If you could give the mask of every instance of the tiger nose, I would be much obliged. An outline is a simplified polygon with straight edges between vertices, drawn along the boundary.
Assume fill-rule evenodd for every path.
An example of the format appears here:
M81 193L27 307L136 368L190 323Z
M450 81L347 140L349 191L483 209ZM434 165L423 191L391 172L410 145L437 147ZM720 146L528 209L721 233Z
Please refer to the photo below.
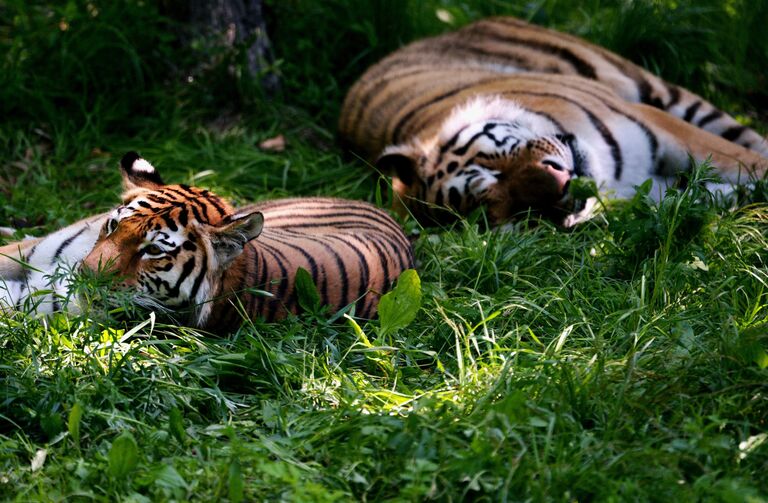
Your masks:
M544 171L551 176L554 180L560 193L564 193L566 191L572 176L572 172L556 161L550 160L546 160L542 162Z
M91 253L80 263L80 271L93 274L99 269L98 263L94 263Z
M103 273L115 271L118 269L118 263L114 260L109 260L103 252L103 247L97 245L82 261L80 267L80 271L91 273Z
M100 254L92 253L81 262L80 267L81 272L89 273L94 276L99 275L106 275L115 274L113 279L110 275L112 287L120 289L133 288L138 285L138 280L133 277L127 276L121 273L118 265L115 261L109 260L103 260Z
M83 260L80 266L80 271L94 274L98 272L107 272L107 262L103 261L101 255L91 253ZM114 264L108 264L113 266L114 269Z

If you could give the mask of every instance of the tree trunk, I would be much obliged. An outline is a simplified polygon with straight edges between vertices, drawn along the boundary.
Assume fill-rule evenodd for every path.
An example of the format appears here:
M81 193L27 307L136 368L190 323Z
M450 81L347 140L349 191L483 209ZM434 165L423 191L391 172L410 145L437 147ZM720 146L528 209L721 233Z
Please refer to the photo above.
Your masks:
M246 68L250 76L260 80L263 90L268 94L274 93L279 87L278 76L270 71L269 67L273 61L271 46L267 33L262 0L171 0L165 3L174 18L190 22L192 30L205 38L219 41L229 47L244 45L246 60Z

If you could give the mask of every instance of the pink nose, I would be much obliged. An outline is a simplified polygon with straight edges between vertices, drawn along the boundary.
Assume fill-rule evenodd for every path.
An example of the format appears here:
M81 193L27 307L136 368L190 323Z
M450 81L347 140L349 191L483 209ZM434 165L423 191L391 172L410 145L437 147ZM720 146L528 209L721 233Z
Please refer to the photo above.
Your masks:
M91 273L95 273L100 270L103 270L103 264L101 264L100 256L96 256L92 253L83 260L80 267L83 271Z
M543 161L545 172L551 176L555 180L559 192L564 193L572 176L570 171L553 161Z
M107 242L97 243L94 248L83 260L81 264L81 269L92 273L101 272L109 272L119 270L117 262L120 256L111 243Z

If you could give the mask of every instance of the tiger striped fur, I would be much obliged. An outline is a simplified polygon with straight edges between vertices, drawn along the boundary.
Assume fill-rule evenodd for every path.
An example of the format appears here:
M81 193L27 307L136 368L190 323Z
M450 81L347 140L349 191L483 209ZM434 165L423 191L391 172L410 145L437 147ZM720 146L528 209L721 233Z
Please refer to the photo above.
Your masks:
M153 166L135 153L128 153L121 161L124 184L123 204L105 216L92 217L94 222L103 222L98 233L84 232L78 235L92 237L85 253L75 254L85 270L114 272L122 281L121 286L135 291L135 303L152 308L163 307L176 319L191 325L212 329L232 329L241 323L243 314L275 321L299 310L294 278L299 267L308 270L318 289L322 302L335 310L356 302L356 315L365 318L375 317L379 296L387 290L403 270L413 267L412 248L398 225L384 212L367 203L333 198L297 198L269 201L235 209L225 200L202 188L164 184ZM35 245L55 249L63 243L46 236ZM52 235L65 240L75 231L76 225Z
M26 309L33 310L40 314L51 314L63 309L73 312L79 312L77 301L70 293L71 273L90 252L108 215L106 213L89 217L41 238L32 238L0 247L0 312Z
M579 176L593 177L601 188L622 197L632 194L634 187L650 177L658 187L652 193L656 196L690 165L689 155L700 162L710 157L727 183L745 182L751 175L763 177L768 163L768 141L690 91L668 83L619 56L576 37L529 24L508 16L478 21L454 32L418 41L400 49L372 67L350 88L343 105L339 123L341 139L353 150L394 176L393 187L408 210L425 223L440 222L454 217L445 207L464 215L479 206L486 206L493 223L502 223L520 211L537 210L569 226L588 215L587 203L573 200L568 191L570 179Z

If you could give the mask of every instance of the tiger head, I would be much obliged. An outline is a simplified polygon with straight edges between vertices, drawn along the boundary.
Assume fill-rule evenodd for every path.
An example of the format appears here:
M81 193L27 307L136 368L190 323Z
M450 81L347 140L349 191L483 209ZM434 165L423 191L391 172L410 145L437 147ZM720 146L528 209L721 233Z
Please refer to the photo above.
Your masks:
M263 224L263 216L260 212L246 208L236 212L226 201L207 190L185 185L165 185L152 165L133 151L123 157L120 163L124 188L121 205L112 211L102 228L95 246L83 261L82 268L88 271L108 271L120 278L121 286L135 292L135 302L146 307L172 308L177 312L190 307L192 324L202 325L210 314L212 297L216 294L223 271L232 266L248 242L260 234Z
M456 108L432 138L388 147L377 161L377 169L393 175L393 189L406 210L422 223L446 223L481 206L486 206L492 224L502 224L515 216L531 211L565 225L585 207L584 201L574 199L569 192L570 180L587 174L588 157L572 134L562 134L549 119L526 111L514 103L501 98L480 98Z

